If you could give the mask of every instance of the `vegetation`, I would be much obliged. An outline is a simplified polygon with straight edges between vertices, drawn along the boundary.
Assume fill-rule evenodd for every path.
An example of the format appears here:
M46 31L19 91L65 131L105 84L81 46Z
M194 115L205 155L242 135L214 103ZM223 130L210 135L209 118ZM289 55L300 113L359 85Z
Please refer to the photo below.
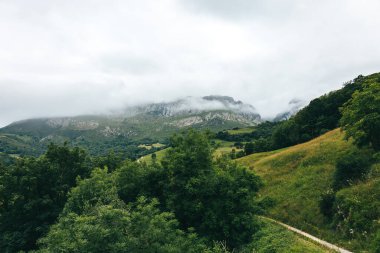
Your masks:
M158 201L154 199L150 201L141 196L135 203L126 204L118 198L115 180L115 175L106 173L108 171L98 169L93 172L91 178L79 182L78 186L73 189L63 212L57 224L53 225L47 235L39 241L41 248L40 252L147 252L200 252L206 248L194 233L186 233L178 228L178 223L172 213L159 211Z
M258 139L263 138L265 139L271 136L274 128L278 125L278 124L279 123L266 121L266 122L261 123L254 127L246 128L236 128L231 130L227 130L221 131L216 134L216 138L221 140L233 142L247 142Z
M124 158L132 159L134 160L163 148L154 144L160 143L167 146L170 137L175 133L191 128L199 130L204 130L209 129L216 132L237 127L246 127L248 122L242 122L220 118L219 117L189 126L179 124L188 119L190 115L181 115L170 117L165 117L151 113L143 113L129 117L120 115L106 116L82 116L67 118L34 119L17 122L0 129L0 152L11 154L39 156L47 150L47 146L52 142L61 145L66 141L73 147L79 147L85 150L90 154L96 156L101 155L105 155L113 150L115 153L122 154ZM202 112L196 115L204 119L208 117L209 112ZM226 113L224 111L215 111L212 113L221 114ZM146 147L153 147L147 150Z
M245 128L235 128L228 130L227 131L228 134L233 135L250 134L254 131L255 131L255 127L249 127Z
M67 199L66 194L75 184L76 177L86 177L89 173L89 168L86 163L86 154L81 150L77 148L71 149L66 146L62 146L50 145L45 155L38 158L28 158L20 160L14 165L1 168L0 179L0 252L15 252L19 250L29 250L34 248L36 240L47 231L50 225L53 224L60 213Z
M170 148L166 148L159 151L157 151L151 154L146 154L148 155L142 156L139 160L139 161L144 162L149 164L153 163L153 158L154 156L156 161L161 161L165 155L166 153ZM153 156L151 155L156 154Z
M28 121L25 129L22 122L0 132L0 252L32 251L46 252L242 252L328 252L323 249L264 219L258 218L258 214L272 217L327 240L357 252L380 252L380 74L361 76L346 84L343 88L316 99L290 119L279 123L265 122L257 126L219 131L233 125L211 122L216 134L191 130L166 138L178 128L168 126L167 132L157 129L157 139L151 138L152 128L163 122L158 118L146 116L149 123L140 128L134 123L117 121L100 136L90 128L96 123L75 125L77 129L53 127L43 120ZM73 140L71 144L89 148L90 153L66 143L67 139ZM24 154L39 155L46 149L40 157L25 157ZM47 144L52 140L63 145ZM104 123L100 117L97 122L103 127ZM126 125L131 132L124 132ZM337 129L340 123L343 129Z
M105 157L91 158L78 148L71 149L67 146L50 145L48 151L39 158L21 158L18 163L9 167L1 166L0 224L2 253L36 249L36 240L42 252L121 252L206 252L245 247L252 241L252 236L261 228L255 216L259 209L255 201L257 192L261 184L260 179L246 168L234 163L226 157L214 160L207 134L190 131L181 135L174 136L161 164L155 161L150 165L143 162L120 161L119 157L111 154ZM106 168L93 170L89 178L90 168L100 164Z
M380 80L380 76L376 81L372 80L367 80L363 84L363 90L354 92L352 99L349 100L342 109L342 113L343 115L341 121L342 128L346 131L346 138L353 137L355 143L359 146L368 146L380 152Z
M365 178L359 177L343 188L336 191L332 190L337 161L345 154L350 154L359 152L356 146L344 139L344 133L337 129L325 134L309 142L280 150L254 154L238 159L239 163L248 166L263 179L264 186L259 192L263 199L270 199L274 204L268 207L267 215L329 241L334 242L354 251L369 250L371 244L375 243L375 234L379 229L378 222L380 218L379 173L379 163L373 165Z
M245 168L237 165L224 158L213 161L211 147L206 137L191 131L183 136L175 136L172 140L172 148L162 162L169 179L164 188L164 193L167 207L175 212L181 224L186 227L193 227L203 236L208 236L211 240L220 241L226 241L227 245L234 248L249 242L252 235L258 228L254 221L254 215L257 209L253 202L261 183L259 178ZM193 171L190 175L189 168Z
M290 146L310 140L330 130L337 128L342 117L341 107L347 103L355 93L354 97L343 112L344 116L342 120L344 127L351 122L358 122L357 119L361 117L365 117L366 121L365 125L369 127L369 122L374 123L379 120L378 111L379 113L379 100L378 95L369 96L370 90L378 92L380 81L380 73L376 73L365 77L360 75L352 81L346 83L343 88L312 100L309 105L298 112L295 116L288 120L281 123L274 131L272 137L272 148L276 149ZM348 132L350 136L354 133L359 134L358 129L353 129L351 134ZM379 128L372 128L371 133L374 135ZM350 114L349 111L357 111L353 114ZM360 92L365 88L366 92ZM359 93L368 95L357 95Z
M323 248L305 239L295 235L293 232L289 231L282 227L276 224L270 222L266 220L263 220L264 223L262 229L255 235L254 242L252 247L255 251L253 252L262 253L280 252L283 253L302 253L306 252L310 253L335 252Z
M369 154L360 150L352 149L348 153L344 154L337 159L336 165L336 169L333 176L333 189L337 190L355 183L356 182L365 179L370 170L371 163Z

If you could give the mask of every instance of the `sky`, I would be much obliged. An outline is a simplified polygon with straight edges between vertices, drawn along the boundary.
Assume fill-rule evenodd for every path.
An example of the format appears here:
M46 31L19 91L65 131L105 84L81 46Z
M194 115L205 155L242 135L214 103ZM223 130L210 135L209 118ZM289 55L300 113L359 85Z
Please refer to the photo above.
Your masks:
M187 96L228 95L254 106L263 117L272 117L286 108L289 101L295 98L308 101L325 93L339 88L346 82L361 74L365 75L380 71L380 0L160 0L80 0L0 0L0 127L17 120L36 117L69 116L84 114L103 113L137 104L168 101Z

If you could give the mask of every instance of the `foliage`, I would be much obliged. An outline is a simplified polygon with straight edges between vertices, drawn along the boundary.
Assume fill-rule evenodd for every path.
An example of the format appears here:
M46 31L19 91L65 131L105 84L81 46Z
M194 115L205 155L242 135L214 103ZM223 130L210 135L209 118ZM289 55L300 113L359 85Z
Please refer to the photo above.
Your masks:
M48 234L40 240L41 252L147 252L199 252L206 248L194 233L186 233L178 229L178 224L172 213L162 212L157 208L157 200L148 201L145 197L139 198L136 203L132 203L127 206L118 198L114 180L114 175L108 174L106 170L94 170L91 178L80 181L77 187L72 190L64 212L61 216L58 223L52 226Z
M26 120L14 123L10 125L0 129L0 152L11 154L39 156L45 152L49 143L52 142L61 145L66 141L71 145L80 147L86 150L89 154L98 156L100 155L104 156L112 150L117 154L122 154L123 158L134 160L140 157L161 149L162 147L153 147L151 151L145 148L141 148L141 144L151 144L158 143L167 144L170 136L184 129L180 122L187 121L189 117L189 114L167 117L163 117L162 114L150 113L143 113L135 115L109 115L97 116L93 115L63 118L47 118ZM207 120L208 116L211 112L200 112L196 115L206 120L201 123L195 124L185 128L203 129L209 129L216 132L235 127L240 127L247 126L248 122L242 122L235 120L230 120L224 119L222 115L223 111L215 111L215 113L223 118L216 117L217 118L211 120Z
M352 81L345 84L343 88L329 93L311 101L310 104L301 110L294 116L290 119L280 123L273 132L272 139L273 148L281 148L304 142L312 139L338 127L343 114L339 109L350 100L354 93L361 94L361 90L366 87L367 83L372 83L374 87L379 87L380 73L376 73L365 77L360 75ZM367 131L371 131L371 136L380 131L377 127L369 124L379 123L379 117L373 113L379 112L379 99L374 95L370 98L361 98L357 94L355 100L350 102L351 106L343 113L347 119L342 120L341 124L346 125L350 122L355 123L361 117L365 117L367 121L358 124L367 129ZM356 111L357 116L353 117L348 115L347 111ZM378 88L371 88L374 89L378 91Z
M265 139L269 138L271 136L273 129L279 124L276 122L271 122L267 121L259 124L258 125L251 128L245 129L239 129L227 130L221 131L216 134L216 138L220 139L221 140L235 142L248 142L254 140L261 139L259 138Z
M278 225L268 221L264 220L263 228L255 235L253 241L246 251L246 252L269 253L302 253L306 252L311 253L319 253L326 252L325 249L299 237L293 233ZM252 250L247 250L250 248Z
M284 147L292 146L300 141L299 132L299 127L296 123L294 119L290 119L290 120L285 121L278 125L273 132L272 139L273 147L276 149Z
M245 168L224 158L213 161L211 148L206 135L190 131L182 135L172 138L172 148L167 152L162 164L164 170L167 174L167 180L164 186L163 198L168 209L174 212L179 221L184 228L194 227L199 234L215 241L226 241L228 247L234 248L242 245L250 241L252 234L259 229L254 217L256 208L253 201L261 183L259 178Z
M75 185L75 180L77 176L85 177L90 173L86 163L86 155L83 150L77 148L71 149L66 146L49 145L48 150L45 155L39 158L32 158L20 159L15 165L2 169L0 175L0 251L5 252L14 252L20 250L29 250L34 248L36 240L42 235L47 232L49 226L55 221L62 209L67 199L66 195L70 188Z
M248 155L252 154L254 151L254 144L251 142L249 142L245 144L244 149L245 154Z
M351 187L342 189L336 193L336 199L334 205L335 210L334 219L334 224L337 228L339 232L344 234L348 238L359 238L359 242L361 243L363 248L368 248L370 242L375 236L376 231L380 229L378 221L380 217L380 181L378 178L367 181L361 184L358 184Z
M336 190L349 185L357 181L365 178L370 171L371 161L370 156L367 152L355 149L353 149L338 158L336 164L336 169L333 176L333 188Z
M380 253L380 229L379 229L374 240L373 241L371 247L372 252L375 253Z
M148 165L145 163L139 163L127 161L123 166L116 171L116 183L118 190L119 197L126 203L133 202L140 196L152 197L162 199L163 184L165 180L165 175L161 167L156 163Z
M170 147L155 152L155 153L149 154L139 158L138 161L147 163L148 164L152 164L154 161L157 162L162 160L166 153L170 148ZM155 154L155 158L151 155Z
M325 216L331 219L334 214L334 210L335 196L335 192L331 189L330 189L323 193L322 192L321 198L319 202L319 208L321 213Z
M17 159L17 157L13 157L4 153L1 153L0 151L0 164L3 164L5 166L9 166L15 163L16 163Z
M93 159L93 166L96 167L102 168L107 167L110 172L114 171L114 170L122 165L124 159L123 158L122 154L118 153L117 155L114 151L111 151L104 156L95 156Z
M62 213L64 215L68 213L75 213L80 215L85 212L88 208L92 209L91 208L96 205L116 205L117 199L118 201L115 175L108 173L107 169L96 168L91 172L91 177L83 180L79 179L77 181L77 186L71 189L69 193L69 197L66 203Z
M359 149L349 141L345 140L343 131L336 129L308 142L284 149L262 153L257 153L238 159L237 162L252 168L257 175L261 177L265 184L259 191L261 198L269 197L275 201L276 205L268 209L266 215L333 243L349 249L355 252L368 251L378 226L378 221L380 217L380 195L379 180L380 163L374 164L365 180L360 180L336 192L336 198L333 204L331 217L326 217L320 208L321 196L332 187L337 160L345 154L352 152L366 152ZM353 229L353 235L349 232ZM330 197L334 196L332 191Z
M365 82L363 90L355 92L352 98L346 103L342 109L342 113L343 115L341 121L342 128L346 131L346 138L353 137L355 143L359 146L369 146L380 152L380 82L378 79L376 83L375 81L369 82Z

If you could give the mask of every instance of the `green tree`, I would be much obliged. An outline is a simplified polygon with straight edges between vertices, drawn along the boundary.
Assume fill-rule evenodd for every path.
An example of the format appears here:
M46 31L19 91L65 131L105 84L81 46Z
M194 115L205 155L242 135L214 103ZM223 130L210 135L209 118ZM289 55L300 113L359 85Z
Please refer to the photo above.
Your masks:
M366 151L360 150L352 150L347 153L342 155L337 161L336 165L336 169L333 176L333 186L334 190L339 190L339 189L357 181L365 178L368 173L370 169L371 163L370 155Z
M245 144L244 149L246 155L249 155L253 153L254 151L254 147L255 149L254 143L250 142L249 142Z
M106 156L97 156L93 158L93 167L98 167L102 168L107 167L109 172L111 172L115 170L122 165L123 159L121 154L117 154L113 151L109 151Z
M127 161L123 166L116 170L116 183L118 188L118 192L120 197L125 203L134 202L140 196L144 196L152 198L157 198L162 200L163 185L165 181L165 174L162 168L158 163L154 163L150 165L143 163Z
M16 252L20 250L30 250L35 248L36 240L42 235L46 233L50 225L55 222L67 199L67 193L71 187L75 185L77 176L87 176L89 171L86 165L86 154L81 150L77 148L71 149L66 146L59 146L51 144L45 155L39 158L32 158L20 159L17 164L1 170L0 181L0 252Z
M273 132L272 139L273 147L276 148L280 148L290 146L295 144L299 142L300 137L299 136L299 127L296 123L294 119L292 119L282 122L275 128Z
M261 184L260 179L247 169L236 164L225 158L214 161L212 157L212 150L206 135L194 131L190 131L182 135L176 136L172 139L172 149L168 151L162 162L164 170L167 174L164 185L163 199L167 208L175 213L183 228L194 227L199 234L215 241L226 241L228 247L236 248L250 241L253 234L259 229L255 219L256 207L253 201Z
M40 240L41 252L134 252L138 253L181 252L202 252L206 248L194 233L186 233L178 228L178 223L172 213L160 211L157 207L158 201L154 199L150 201L143 197L138 198L137 202L126 205L118 198L114 174L107 173L107 170L96 169L92 174L91 178L79 181L77 187L73 188L63 213L60 217L58 223L52 226L48 234Z
M346 103L342 109L342 117L340 122L343 130L345 130L347 138L352 137L358 146L369 146L380 152L380 82L371 81L363 84L363 90L355 92L350 100Z
M325 216L329 218L332 218L334 214L334 208L335 196L335 192L333 189L329 189L321 195L321 199L319 200L319 204L320 212Z
M380 253L380 228L375 235L375 237L372 243L371 248L373 253Z

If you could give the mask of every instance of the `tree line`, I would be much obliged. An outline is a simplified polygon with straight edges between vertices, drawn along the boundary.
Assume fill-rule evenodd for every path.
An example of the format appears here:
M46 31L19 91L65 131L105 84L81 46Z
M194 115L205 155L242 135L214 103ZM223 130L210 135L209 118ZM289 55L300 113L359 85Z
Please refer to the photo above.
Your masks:
M173 136L171 140L171 148L161 163L148 164L130 161L120 161L116 156L92 157L81 149L51 144L45 154L37 158L22 158L12 165L2 165L0 169L0 251L5 252L29 251L34 250L38 252L223 252L227 249L248 249L254 235L261 227L255 215L261 211L256 199L257 193L262 184L260 178L246 168L236 164L226 157L214 160L208 134L192 131L182 134Z

